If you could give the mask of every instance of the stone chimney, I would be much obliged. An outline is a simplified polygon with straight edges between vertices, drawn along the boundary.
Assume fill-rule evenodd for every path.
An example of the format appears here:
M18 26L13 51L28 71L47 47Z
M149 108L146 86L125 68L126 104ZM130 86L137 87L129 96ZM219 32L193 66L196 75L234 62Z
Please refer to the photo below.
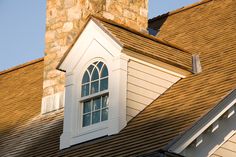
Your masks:
M46 24L45 47L44 72L43 92L42 109L42 113L45 113L56 110L63 107L64 97L64 74L55 69L61 58L68 48L72 43L79 32L84 25L89 15L92 14L103 17L132 28L139 31L143 31L147 29L148 17L148 0L47 0L47 15Z

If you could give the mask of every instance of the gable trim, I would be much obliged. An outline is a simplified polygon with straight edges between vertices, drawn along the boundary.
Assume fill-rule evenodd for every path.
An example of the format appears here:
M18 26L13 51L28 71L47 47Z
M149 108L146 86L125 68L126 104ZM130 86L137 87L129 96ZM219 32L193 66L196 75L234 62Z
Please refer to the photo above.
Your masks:
M211 126L222 116L234 106L236 102L236 89L229 94L210 111L198 121L188 130L181 135L175 140L167 146L167 149L171 152L180 153L195 140L205 131Z
M123 47L122 43L117 39L107 30L97 21L94 15L92 15L88 17L85 23L85 24L81 30L78 34L76 38L74 40L73 45L72 43L62 57L59 63L56 68L56 69L61 71L64 72L66 71L62 69L61 70L61 66L64 61L68 55L69 53L76 43L76 42L80 37L82 33L85 29L89 23L91 21L92 21L101 29L110 37L121 47Z

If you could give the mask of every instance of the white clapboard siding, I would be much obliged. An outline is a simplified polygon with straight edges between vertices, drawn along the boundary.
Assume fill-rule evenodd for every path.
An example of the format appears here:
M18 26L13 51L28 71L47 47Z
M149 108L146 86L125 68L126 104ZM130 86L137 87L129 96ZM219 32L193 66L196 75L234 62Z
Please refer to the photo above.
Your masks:
M224 143L219 149L215 151L213 155L210 156L212 157L216 156L225 157L236 157L236 134L234 134L231 138Z
M150 66L131 59L128 64L128 74L127 95L127 121L129 121L134 117L141 111L156 99L175 83L181 78L178 77Z
M166 79L167 80L174 83L179 80L179 77L173 75L167 74L167 73L153 68L149 66L144 65L134 61L132 62L130 62L129 65L131 67L136 67L134 68L139 69L148 70L150 74L151 74L157 77Z

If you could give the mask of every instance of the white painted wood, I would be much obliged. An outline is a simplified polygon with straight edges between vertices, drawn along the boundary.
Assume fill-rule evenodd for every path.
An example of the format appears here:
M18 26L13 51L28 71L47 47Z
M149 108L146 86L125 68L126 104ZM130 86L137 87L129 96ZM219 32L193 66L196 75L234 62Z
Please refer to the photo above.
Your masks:
M162 78L171 82L174 83L179 80L179 77L173 75L162 71L156 68L155 68L152 66L145 65L144 63L138 62L140 63L133 61L132 60L129 64L129 67L133 67L133 68L141 70L145 72L146 71L154 76L161 78Z
M211 157L220 157L222 156L216 155L211 155Z
M232 141L228 141L221 146L221 147L229 150L234 151L236 152L236 143L230 142Z
M205 132L201 135L203 139L201 143L196 147L189 146L183 151L185 152L180 154L184 155L183 154L187 157L205 157L210 156L213 154L220 155L216 153L219 147L224 145L225 142L235 133L236 125L236 116L232 116L231 119L223 118L219 123L219 128L213 132ZM229 156L224 156L227 157Z
M146 89L150 89L148 90L161 94L163 93L168 89L161 86L155 84L151 82L148 81L150 80L144 80L134 77L130 75L128 77L128 83L143 87Z
M168 149L170 151L177 153L185 152L185 149L189 146L190 146L193 141L200 135L204 132L208 132L209 133L208 131L211 125L222 117L223 119L225 119L224 116L228 111L229 109L235 105L236 101L236 90L234 90L223 100L215 107L208 113L202 118L191 128L181 135L181 137L169 144ZM206 148L209 149L209 147L213 147L210 151L211 151L210 154L211 154L221 145L214 145L214 147L212 145L208 144ZM222 123L219 124L220 128L216 130L216 134L222 127L221 128ZM230 135L232 135L232 131L231 134L228 134L226 135L225 139L228 139ZM233 128L235 124L232 124L232 126ZM217 138L216 138L212 141L214 142ZM207 141L209 140L205 140L203 141ZM231 116L234 117L234 116L235 115ZM230 119L232 118L227 118Z
M236 134L234 134L229 138L231 139L229 139L216 150L213 155L210 156L213 157L214 157L215 154L215 156L228 157L228 155L232 154L236 156L236 154L233 153L236 153L236 142L233 141L236 139L234 139L236 136Z
M130 117L135 117L140 111L129 107L127 107L127 115L132 116Z
M63 133L61 136L60 150L82 142L103 136L117 134L127 125L127 121L134 117L148 105L156 99L183 76L180 76L176 73L140 60L128 56L122 52L122 45L115 39L97 23L92 20L90 20L71 50L59 68L60 69L66 71L66 91L64 124ZM87 67L95 61L103 61L107 66L109 74L109 85L108 89L109 95L109 113L107 122L102 123L85 128L81 126L82 121L81 88L82 77Z
M195 141L195 147L198 147L203 141L203 137L200 135Z
M147 62L142 59L141 60L135 57L129 56L131 60L135 61L139 63L141 63L148 66L153 68L159 70L168 74L170 74L179 78L185 78L190 74L186 75L182 75L181 73L178 73L174 71L170 70L166 68L162 68L166 66L163 66L163 61L162 64L158 65ZM155 60L154 62L156 63L160 63L160 61Z
M217 121L213 123L211 127L213 129L210 131L215 132L219 127L219 121Z
M234 113L235 115L235 107L234 106L232 107L228 110L227 118L230 118Z
M128 115L126 117L127 122L129 122L133 117Z
M132 68L134 67L129 67L128 72L130 76L133 76L142 80L147 80L145 81L151 82L156 85L158 85L165 88L169 88L173 83L165 80L165 79L162 78L162 79L152 75L151 73L148 73L148 71L142 71L142 69L139 69L139 70Z
M235 143L236 143L236 134L235 134L228 140Z
M142 95L149 98L153 100L157 97L158 94L159 96L159 93L151 91L150 90L143 87L142 87L135 85L134 85L130 83L128 83L128 90L140 95Z
M231 157L227 155L233 154L229 151L222 150L224 149L228 149L228 150L236 148L235 145L229 145L232 143L225 144L230 138L231 137L235 134L236 130L236 116L235 114L230 117L232 118L223 118L219 120L218 121L218 128L213 132L206 131L201 134L202 140L203 141L196 146L198 147L192 147L194 146L190 145L180 154L187 156L187 157L191 156L196 157L205 157L210 156L213 154L219 155L222 156L222 153L218 153L220 148L220 152L224 152L223 155L225 152L225 157Z
M106 32L95 22L94 23L93 19L88 22L88 23L78 39L75 43L70 52L66 57L63 62L60 66L59 69L63 70L68 72L73 70L78 63L79 63L78 60L80 60L83 56L87 50L93 40L96 40L100 42L107 51L109 53L113 56L119 56L121 52L122 48L122 45L112 38L112 36ZM98 53L100 52L95 51L92 53ZM98 56L99 56L99 54L95 55Z
M141 112L144 108L150 104L155 100L170 87L181 78L174 75L161 70L157 68L149 63L145 63L144 61L140 61L131 57L129 62L128 65L128 69L127 102L127 121L131 120L131 117L134 117Z
M127 98L131 100L136 101L143 104L149 105L153 100L154 99L151 99L142 95L140 95L130 91L128 91L127 94Z
M236 157L236 152L231 151L223 148L218 149L215 153L215 154L220 156L223 157Z
M144 104L143 104L139 102L133 100L127 99L127 107L134 108L137 110L141 111L148 105Z
M128 57L124 54L121 53L121 45L115 41L98 26L92 21L90 21L64 61L61 65L60 69L66 70L66 94L65 107L64 120L63 133L60 140L60 149L64 149L73 145L103 136L117 134L122 129L126 126L127 122L126 118L127 86L127 77ZM81 125L82 121L81 86L82 79L84 72L88 67L91 64L96 61L101 61L105 63L108 69L109 77L108 85L109 99L109 105L108 120L103 122L86 127L86 128Z
M41 110L41 114L46 114L51 112L54 111L58 110L64 107L64 93L65 95L64 90L63 92L59 92L52 95L47 96L42 98Z

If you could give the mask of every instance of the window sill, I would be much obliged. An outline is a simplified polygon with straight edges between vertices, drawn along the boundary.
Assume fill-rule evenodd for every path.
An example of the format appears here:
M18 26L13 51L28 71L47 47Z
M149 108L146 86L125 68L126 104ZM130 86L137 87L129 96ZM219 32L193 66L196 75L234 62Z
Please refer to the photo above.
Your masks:
M84 127L83 128L81 127L80 126L79 131L75 137L79 137L80 136L89 134L103 129L107 129L108 127L108 119L107 121L101 122L97 124L94 124L90 126Z

